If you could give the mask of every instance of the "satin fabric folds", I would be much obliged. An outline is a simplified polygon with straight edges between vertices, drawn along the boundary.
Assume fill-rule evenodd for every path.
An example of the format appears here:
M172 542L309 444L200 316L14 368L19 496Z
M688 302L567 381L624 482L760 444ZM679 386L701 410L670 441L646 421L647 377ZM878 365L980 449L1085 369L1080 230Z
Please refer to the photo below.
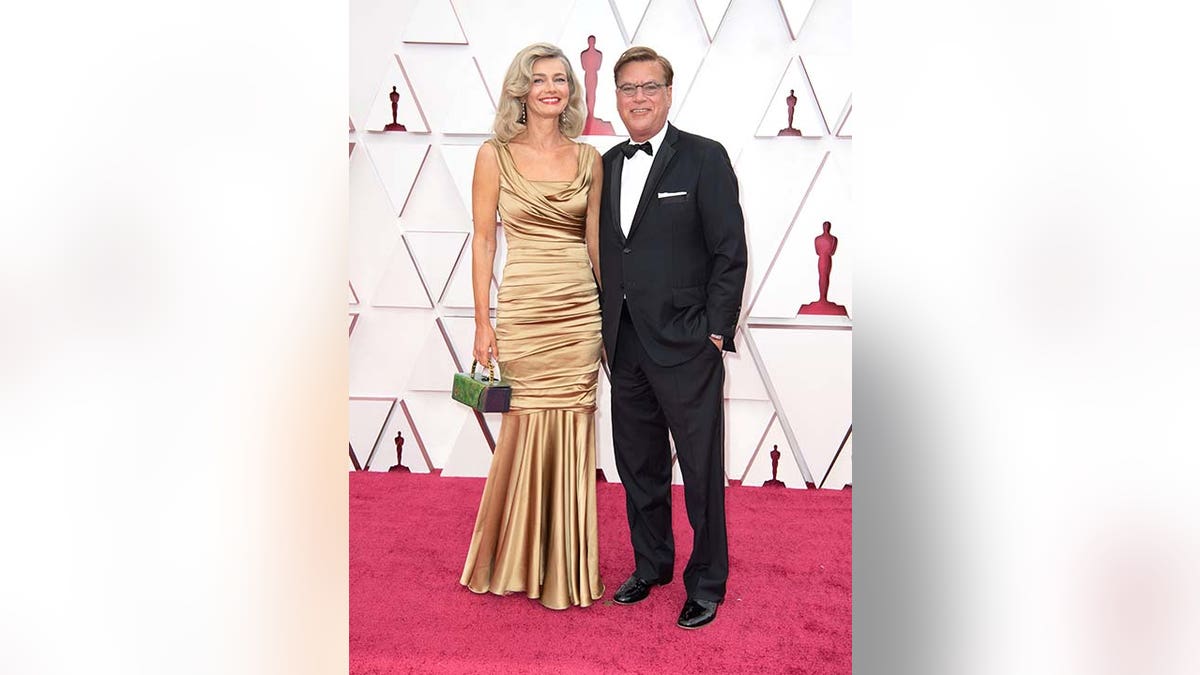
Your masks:
M588 190L601 188L591 180L596 151L588 145L580 145L576 177L570 181L528 181L517 171L507 145L491 139L500 165L499 211L504 230L507 255L498 296L496 330L501 370L513 389L510 411L502 416L501 428L481 501L461 582L474 592L502 594L522 592L552 609L591 605L605 590L599 576L595 480L595 403L601 344L598 294L583 238Z

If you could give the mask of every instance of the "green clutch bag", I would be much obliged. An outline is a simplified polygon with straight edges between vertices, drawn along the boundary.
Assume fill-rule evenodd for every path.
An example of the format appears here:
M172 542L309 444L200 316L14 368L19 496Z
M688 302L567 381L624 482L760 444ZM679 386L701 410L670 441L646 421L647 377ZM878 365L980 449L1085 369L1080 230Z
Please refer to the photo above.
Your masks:
M477 360L473 360L469 373L456 373L453 380L452 399L481 412L508 412L511 401L511 386L501 378L496 377L493 363L489 363L487 373L481 371L476 375Z

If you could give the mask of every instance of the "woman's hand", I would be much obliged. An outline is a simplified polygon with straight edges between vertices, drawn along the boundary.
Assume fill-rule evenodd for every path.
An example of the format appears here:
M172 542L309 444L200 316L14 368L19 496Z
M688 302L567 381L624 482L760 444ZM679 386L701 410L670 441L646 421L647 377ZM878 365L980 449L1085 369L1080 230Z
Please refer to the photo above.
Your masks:
M475 334L473 350L473 358L480 364L486 367L492 358L498 359L498 349L494 330L490 323L477 324Z

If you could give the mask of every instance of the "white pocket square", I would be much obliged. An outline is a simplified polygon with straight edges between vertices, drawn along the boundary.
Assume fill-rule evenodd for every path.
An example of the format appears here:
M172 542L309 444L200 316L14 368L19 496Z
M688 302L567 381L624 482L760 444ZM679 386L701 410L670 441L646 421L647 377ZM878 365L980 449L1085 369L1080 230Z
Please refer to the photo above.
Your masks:
M688 195L686 191L682 191L680 192L659 192L656 196L660 199L671 197Z

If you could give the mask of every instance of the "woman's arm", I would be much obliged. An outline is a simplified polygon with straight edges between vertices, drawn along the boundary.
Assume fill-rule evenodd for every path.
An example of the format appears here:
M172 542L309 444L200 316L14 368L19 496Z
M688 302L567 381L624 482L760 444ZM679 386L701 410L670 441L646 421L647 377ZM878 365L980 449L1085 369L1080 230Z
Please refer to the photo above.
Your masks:
M585 237L588 255L590 259L594 275L598 286L601 284L601 277L599 259L599 219L603 182L603 165L601 157L598 152L594 152L592 176L592 181L589 188L585 228Z
M499 166L495 150L491 143L483 143L477 154L472 185L472 210L474 235L472 239L472 282L476 330L473 349L473 358L481 364L488 364L491 358L498 358L498 348L490 317L490 290L497 243L496 236L497 211L499 190Z

